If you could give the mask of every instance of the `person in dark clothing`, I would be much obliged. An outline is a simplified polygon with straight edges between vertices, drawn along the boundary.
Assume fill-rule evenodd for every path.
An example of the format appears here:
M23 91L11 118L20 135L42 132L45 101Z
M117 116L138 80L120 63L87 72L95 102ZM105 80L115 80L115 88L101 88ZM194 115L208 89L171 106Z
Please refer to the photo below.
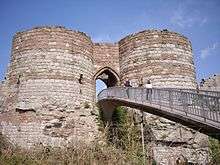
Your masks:
M129 80L126 80L126 82L124 84L125 87L132 87Z
M144 86L147 88L146 91L146 98L148 101L151 97L152 93L152 85L150 81L151 80L148 80L146 85Z
M132 87L129 80L126 80L126 82L124 84L125 87ZM129 98L129 88L126 88L127 98Z

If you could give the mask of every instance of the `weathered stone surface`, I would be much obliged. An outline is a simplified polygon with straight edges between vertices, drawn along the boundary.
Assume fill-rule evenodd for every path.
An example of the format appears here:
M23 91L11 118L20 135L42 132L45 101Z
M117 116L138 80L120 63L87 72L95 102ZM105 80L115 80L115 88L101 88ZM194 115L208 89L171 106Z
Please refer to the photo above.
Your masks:
M191 43L187 38L179 34L172 32L167 31L151 30L148 30L133 34L126 37L119 41L119 54L120 76L123 83L128 78L131 82L132 86L138 86L142 78L143 84L150 80L153 87L172 88L191 88L195 89L196 87L195 70L193 60Z
M66 138L74 139L73 137L78 136L89 141L93 139L97 134L96 117L89 114L93 107L93 103L95 94L94 83L94 71L93 44L90 38L85 34L81 32L69 30L62 27L41 27L17 33L13 39L12 52L10 64L6 77L5 85L9 94L4 98L5 104L4 114L1 115L1 122L3 134L22 147L30 148L39 142L46 145L52 143L57 145L64 144ZM32 120L25 122L22 119L23 117L28 118L32 115ZM68 128L73 124L66 121L73 121L74 128L72 130ZM36 126L36 132L31 133L33 126ZM21 139L33 139L31 143ZM7 117L7 114L13 114L13 117ZM13 128L20 127L18 132ZM87 108L83 108L86 103ZM52 138L50 143L49 140L51 136Z
M119 73L119 48L117 43L113 44L109 43L95 43L93 47L93 53L95 65L96 73L99 73L100 70L106 67L110 68L116 72L118 75Z
M184 156L184 159L188 161L193 163L206 164L209 159L209 153L208 136L205 135L180 124L171 121L157 116L152 114L144 113L145 133L145 142L147 146L147 151L149 156L154 158L157 163L169 165L174 164L179 157ZM140 112L138 110L132 109L134 113L139 115L136 116L140 116ZM141 120L138 117L137 120Z
M12 54L10 66L8 73L8 78L9 88L16 86L18 90L16 97L17 102L24 102L27 104L35 103L36 101L41 102L46 97L51 97L59 101L69 103L87 101L93 101L94 94L92 77L94 73L93 58L92 54L93 50L93 45L89 37L79 32L73 31L58 27L43 27L21 32L16 34L13 40ZM82 73L82 84L79 83L79 78Z
M209 151L208 150L207 148L203 149L192 149L180 147L159 146L158 146L152 148L153 150L153 154L155 158L159 164L164 165L176 165L178 161L179 160L188 161L189 163L198 164L208 164L209 160L207 156Z
M14 144L27 149L37 146L41 145L48 146L60 147L68 145L71 141L83 140L86 142L92 141L98 134L98 127L96 123L96 119L89 113L91 112L85 112L85 108L81 108L81 109L74 112L64 112L66 111L60 112L55 109L51 110L42 109L35 112L29 111L24 112L26 113L15 112L11 112L4 113L0 115L0 123L1 127L0 131Z
M5 106L6 102L5 104L6 100L6 95L7 97L8 93L5 82L3 81L1 82L0 83L0 112L4 110L6 105Z
M3 88L3 84L1 82L0 85L0 111L4 110L3 109L4 97L2 89Z

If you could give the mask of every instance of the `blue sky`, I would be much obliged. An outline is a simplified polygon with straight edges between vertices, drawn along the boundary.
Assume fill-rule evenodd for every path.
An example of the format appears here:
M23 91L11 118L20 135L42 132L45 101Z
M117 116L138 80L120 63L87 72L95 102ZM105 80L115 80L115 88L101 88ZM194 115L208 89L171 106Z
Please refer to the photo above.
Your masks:
M220 0L135 0L50 0L0 0L0 80L4 78L8 62L9 62L11 45L12 38L15 32L31 28L35 26L48 25L61 25L71 29L74 29L82 31L90 35L93 40L97 42L116 42L121 38L128 34L146 29L167 29L181 33L190 39L192 43L197 75L198 80L220 72Z

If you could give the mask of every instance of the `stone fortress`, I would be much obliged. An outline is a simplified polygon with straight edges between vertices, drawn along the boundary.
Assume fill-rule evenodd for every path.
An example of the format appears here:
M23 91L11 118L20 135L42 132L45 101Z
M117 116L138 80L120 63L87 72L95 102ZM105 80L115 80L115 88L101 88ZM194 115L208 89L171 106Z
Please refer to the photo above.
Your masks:
M123 85L125 80L129 79L133 87L138 86L141 80L145 85L149 79L155 88L179 88L196 89L195 67L193 62L192 47L190 41L185 37L177 33L166 30L146 30L127 36L116 43L93 43L90 37L84 33L67 29L63 27L38 27L25 31L16 33L13 39L10 64L7 71L5 79L0 86L0 132L5 136L13 143L24 148L29 148L40 145L60 146L67 145L72 142L81 141L90 141L99 135L97 123L97 110L95 106L96 98L96 91L95 87L97 78L103 80L108 87ZM193 162L205 164L208 160L208 155L207 136L206 136L179 124L154 115L146 114L147 123L155 140L151 147L156 161L167 163L169 159L175 159L182 156Z

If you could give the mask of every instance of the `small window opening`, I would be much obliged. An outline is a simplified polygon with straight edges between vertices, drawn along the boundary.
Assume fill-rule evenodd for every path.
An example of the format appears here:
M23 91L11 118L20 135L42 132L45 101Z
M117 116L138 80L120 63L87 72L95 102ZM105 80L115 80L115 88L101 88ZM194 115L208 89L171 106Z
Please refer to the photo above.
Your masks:
M80 78L78 80L80 84L84 84L82 82L83 78L83 74L80 74Z
M20 76L19 74L17 81L18 86L20 83L21 74Z

